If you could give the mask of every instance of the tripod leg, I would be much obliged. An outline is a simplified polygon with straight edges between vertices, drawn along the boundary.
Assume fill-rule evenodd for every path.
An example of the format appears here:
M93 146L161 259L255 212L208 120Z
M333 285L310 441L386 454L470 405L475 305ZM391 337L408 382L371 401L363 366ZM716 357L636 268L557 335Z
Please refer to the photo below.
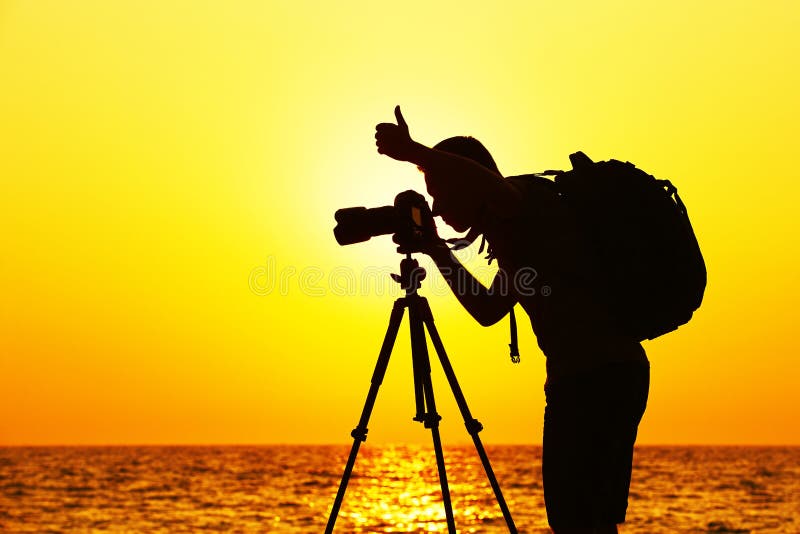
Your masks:
M433 316L427 301L425 298L420 297L420 312L444 371L456 401L465 423L466 428L472 439L507 525L511 533L517 532L514 522L504 498L502 492L478 433L484 428L478 420L473 418L466 401L433 320Z
M431 429L432 436L443 499L448 530L449 534L455 534L456 530L454 516L448 483L446 473L446 469L439 430L439 420L442 418L436 413L434 404L430 404L432 410L429 414L425 423L425 426ZM430 393L430 403L434 401L431 386L429 383L426 388Z
M424 423L425 427L431 430L447 523L449 534L456 534L455 523L440 436L439 429L439 422L441 418L436 410L435 400L433 392L430 363L422 318L418 305L420 297L415 295L409 297L409 319L411 334L411 344L414 372L415 394L417 398L417 414L414 419Z
M325 531L326 534L332 534L338 514L352 471L360 445L367 437L368 430L367 426L377 396L378 390L383 380L391 353L401 324L405 306L405 299L400 298L395 301L391 314L388 328L381 348L365 403L358 425L351 433L354 440Z

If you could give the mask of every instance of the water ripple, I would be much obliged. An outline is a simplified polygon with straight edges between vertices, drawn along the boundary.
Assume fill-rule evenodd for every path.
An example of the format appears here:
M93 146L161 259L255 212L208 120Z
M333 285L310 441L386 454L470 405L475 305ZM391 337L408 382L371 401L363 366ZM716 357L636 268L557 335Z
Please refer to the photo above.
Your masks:
M350 446L266 446L262 447L62 447L0 448L0 531L19 532L93 531L98 532L318 532L324 529ZM795 533L800 531L800 447L642 447L637 449L626 533ZM336 524L338 532L447 532L435 459L429 446L372 446L367 444L362 448ZM506 524L473 447L446 447L445 458L456 523L460 532L507 532ZM520 532L548 532L541 487L541 450L537 447L488 447L492 464Z

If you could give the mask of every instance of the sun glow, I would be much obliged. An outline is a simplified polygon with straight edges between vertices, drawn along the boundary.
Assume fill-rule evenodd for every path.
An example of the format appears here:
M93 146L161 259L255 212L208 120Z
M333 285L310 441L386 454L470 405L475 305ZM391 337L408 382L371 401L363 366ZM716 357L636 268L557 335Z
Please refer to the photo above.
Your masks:
M689 325L646 346L653 365L651 400L640 433L641 443L800 443L796 319L800 250L794 204L800 193L795 167L800 85L796 3L666 2L488 3L463 6L414 2L404 4L295 2L76 2L3 2L0 6L0 167L3 260L0 264L0 444L119 443L344 442L361 407L396 292L388 276L400 263L389 236L342 248L332 239L333 213L338 207L387 205L403 189L425 190L419 171L375 153L374 124L393 119L392 108L399 103L415 138L429 145L452 135L474 135L488 147L506 176L567 166L569 153L582 150L595 159L623 158L679 186L710 268L706 302ZM487 442L535 443L541 439L544 363L530 328L520 319L521 365L509 364L507 323L481 329L459 306L428 261L429 276L422 287L471 408L485 422ZM428 441L410 418L413 407L407 329L403 325L374 413L370 439L379 442ZM469 441L438 367L433 380L441 404L444 443ZM472 268L486 268L472 249Z

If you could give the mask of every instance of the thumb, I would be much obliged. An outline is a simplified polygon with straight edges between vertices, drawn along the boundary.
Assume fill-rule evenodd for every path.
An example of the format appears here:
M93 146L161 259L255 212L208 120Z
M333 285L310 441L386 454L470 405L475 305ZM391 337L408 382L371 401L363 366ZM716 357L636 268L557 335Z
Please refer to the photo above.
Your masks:
M401 112L400 107L401 106L397 105L394 111L397 122L397 124L407 130L408 130L408 126Z

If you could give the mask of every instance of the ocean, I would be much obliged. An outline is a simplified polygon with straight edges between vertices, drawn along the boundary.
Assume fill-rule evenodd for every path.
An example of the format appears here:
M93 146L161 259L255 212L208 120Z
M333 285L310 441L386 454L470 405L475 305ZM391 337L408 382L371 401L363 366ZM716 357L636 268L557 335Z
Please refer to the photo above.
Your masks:
M316 533L323 532L351 446L269 446L119 446L97 447L0 447L0 532L245 532ZM800 533L800 447L641 446L637 448L625 533ZM335 532L352 533L385 532L447 532L432 447L374 445L363 443L336 524ZM487 446L487 451L519 532L548 533L541 483L541 448L532 446ZM456 524L459 532L499 533L508 531L473 446L444 447Z

